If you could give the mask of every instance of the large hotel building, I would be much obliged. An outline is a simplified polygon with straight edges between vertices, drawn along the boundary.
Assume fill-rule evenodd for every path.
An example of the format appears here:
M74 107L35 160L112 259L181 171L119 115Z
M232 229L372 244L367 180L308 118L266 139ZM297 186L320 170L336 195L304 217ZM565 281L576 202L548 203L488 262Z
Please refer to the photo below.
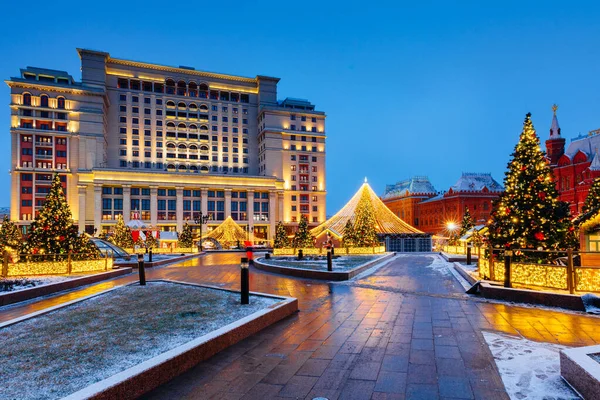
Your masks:
M78 83L68 72L28 67L6 82L11 90L12 181L11 218L25 227L34 218L48 191L53 174L60 173L74 219L80 230L91 234L109 230L120 213L127 222L134 214L145 222L162 230L181 230L185 221L198 228L194 221L200 214L209 215L208 228L214 227L230 215L258 242L274 238L276 222L281 221L292 229L304 213L313 227L326 220L325 137L325 113L317 111L309 101L290 98L277 100L278 78L259 75L253 78L198 71L190 67L173 67L113 58L108 53L79 49L82 80Z

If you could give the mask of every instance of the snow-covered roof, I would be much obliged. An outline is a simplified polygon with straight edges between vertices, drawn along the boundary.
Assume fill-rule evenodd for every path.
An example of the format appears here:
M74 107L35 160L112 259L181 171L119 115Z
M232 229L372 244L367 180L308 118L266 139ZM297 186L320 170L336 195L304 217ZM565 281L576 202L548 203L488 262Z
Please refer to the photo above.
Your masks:
M141 229L146 227L146 224L140 220L138 219L134 219L132 220L128 221L126 225L131 228L134 229Z
M465 192L480 191L486 188L491 192L499 192L503 191L503 187L493 179L490 173L463 173L461 177L450 189L455 192Z
M594 157L590 165L589 169L593 171L599 171L600 169L600 158L597 148L596 151L594 155Z
M385 193L382 198L389 198L401 196L406 196L410 194L436 194L437 192L427 176L416 176L411 178L401 181L391 185L386 185Z
M161 231L160 234L160 238L158 238L162 241L177 241L178 239L178 233L174 231Z
M600 135L596 134L596 135L580 137L571 140L565 152L565 154L572 160L576 154L580 151L587 155L589 160L594 155L597 149L600 149Z

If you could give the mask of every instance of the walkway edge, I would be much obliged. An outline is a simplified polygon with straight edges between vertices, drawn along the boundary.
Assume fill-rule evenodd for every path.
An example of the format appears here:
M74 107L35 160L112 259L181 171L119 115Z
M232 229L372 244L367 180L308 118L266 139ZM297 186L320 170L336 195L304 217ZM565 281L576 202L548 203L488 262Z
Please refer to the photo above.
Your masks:
M148 360L63 398L63 400L88 399L106 400L113 399L118 400L138 397L150 391L167 382L221 351L298 311L298 302L296 298L255 292L251 292L252 295L264 296L281 300L282 301L250 315ZM237 291L212 286L160 279L163 281L233 292Z
M110 271L68 280L51 284L35 287L28 289L0 294L0 307L25 301L44 296L96 283L117 277L126 275L132 272L132 268L121 268Z

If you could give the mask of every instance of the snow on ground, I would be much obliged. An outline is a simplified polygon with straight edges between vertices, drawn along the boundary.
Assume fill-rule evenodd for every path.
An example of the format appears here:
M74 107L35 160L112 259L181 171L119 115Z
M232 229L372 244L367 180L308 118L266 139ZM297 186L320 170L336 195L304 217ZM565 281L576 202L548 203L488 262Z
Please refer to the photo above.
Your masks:
M560 375L559 351L568 347L554 344L534 342L521 338L487 332L482 332L494 357L507 392L511 399L524 400L562 400L579 399L578 395L563 381Z
M13 292L56 283L85 276L86 275L73 275L69 276L46 276L32 277L12 278L0 279L0 293Z
M0 399L58 399L111 376L167 351L276 303L277 299L250 295L250 304L241 307L239 293L172 283L149 282L147 286L133 285L122 287L57 310L1 329L0 364Z
M446 262L441 256L437 255L434 256L428 256L428 258L432 259L432 263L426 266L426 268L428 268L440 273L440 274L445 275L451 275L450 268L453 268L451 263Z
M320 271L327 271L327 259L324 257L305 256L304 260L300 261L295 257L277 257L269 259L262 259L261 262L269 265L305 269L310 269ZM383 257L383 255L361 255L351 256L343 255L332 260L332 265L333 271L345 271L350 270L377 259Z

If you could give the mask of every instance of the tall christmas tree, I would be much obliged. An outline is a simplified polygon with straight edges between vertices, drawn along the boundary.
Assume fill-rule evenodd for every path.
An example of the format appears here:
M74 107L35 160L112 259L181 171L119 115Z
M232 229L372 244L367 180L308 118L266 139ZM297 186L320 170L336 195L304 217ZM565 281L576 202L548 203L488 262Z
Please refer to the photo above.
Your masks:
M98 257L99 253L96 247L83 235L79 236L77 227L73 223L70 210L61 183L60 178L57 173L53 180L48 194L38 215L30 226L31 231L23 247L25 253L47 255L47 259L60 259L68 253L76 253L79 259L93 258Z
M22 235L17 225L6 216L5 216L3 220L2 225L0 228L0 253L2 253L6 250L20 250L22 243Z
M113 230L113 235L108 239L113 243L118 246L122 248L130 249L134 247L134 242L132 237L131 230L128 226L125 225L122 215L118 215L116 224Z
M309 232L308 225L308 221L305 215L302 214L298 225L298 229L293 240L294 246L296 248L309 248L314 247L313 239Z
M344 230L342 241L342 246L345 247L352 247L356 246L356 242L357 240L353 223L351 218L349 218L345 225Z
M468 207L466 207L463 217L460 230L459 233L459 237L463 237L468 231L474 227L474 223Z
M370 200L369 193L365 190L363 192L355 210L354 221L354 229L355 245L358 247L371 247L379 245L379 240L377 235L375 214L373 206Z
M146 231L146 236L145 247L148 249L153 249L157 247L158 245L158 241L153 234L153 232L152 231L148 231L147 233Z
M183 227L182 232L179 233L178 238L178 246L182 248L189 248L193 246L193 235L191 227L186 221Z
M285 227L281 221L279 221L276 226L276 234L274 242L274 248L286 248L290 246L290 243Z
M531 114L527 114L519 141L513 154L506 173L504 182L505 190L501 196L494 202L489 229L489 242L495 248L509 249L511 248L556 249L576 248L577 243L570 217L568 204L557 200L558 196L556 191L552 173L540 148L539 141L530 119Z
M575 219L574 224L577 226L579 226L593 217L600 212L600 176L594 180L594 181L589 191L584 204L582 210L581 214Z

